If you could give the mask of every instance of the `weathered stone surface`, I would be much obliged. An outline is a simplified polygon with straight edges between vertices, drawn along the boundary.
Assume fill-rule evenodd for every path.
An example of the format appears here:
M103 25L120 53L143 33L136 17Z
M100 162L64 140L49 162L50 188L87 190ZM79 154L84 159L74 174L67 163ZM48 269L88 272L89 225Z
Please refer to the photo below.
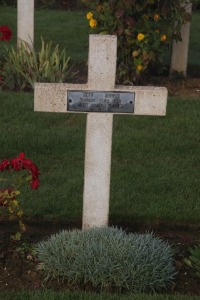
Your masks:
M190 23L186 23L188 24L183 25L181 31L181 33L182 41L173 41L172 48L171 62L170 73L172 74L175 72L181 73L184 75L186 75L187 70L188 58L189 42L190 30ZM187 2L184 4L187 9L188 13L192 13L192 4Z
M117 37L108 35L90 35L89 40L89 51L88 74L88 81L90 89L97 90L112 90L115 85L116 70L117 50Z
M34 0L18 0L17 5L17 43L19 47L22 41L26 42L31 49L33 47L34 39Z
M92 90L89 84L85 85L75 84L61 84L39 83L35 83L35 96L34 109L35 111L58 112L68 112L67 109L67 90ZM132 115L151 115L162 116L166 115L167 97L168 93L166 87L156 87L122 86L116 86L112 88L111 87L110 91L124 91L135 92L135 104L134 113L125 113Z
M111 157L112 133L113 115L105 113L88 113L87 118L86 136L85 157L85 168L84 175L85 173L84 189L83 200L84 198L83 211L83 227L86 228L96 226L104 226L108 224L109 205L110 183Z

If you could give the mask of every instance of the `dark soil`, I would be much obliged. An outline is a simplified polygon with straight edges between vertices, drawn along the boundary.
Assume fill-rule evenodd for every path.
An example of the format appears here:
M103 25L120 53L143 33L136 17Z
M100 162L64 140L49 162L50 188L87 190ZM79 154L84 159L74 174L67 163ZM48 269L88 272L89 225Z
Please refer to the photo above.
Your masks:
M151 86L162 86L167 88L168 90L168 95L170 96L186 98L195 99L200 99L200 71L199 69L199 74L195 74L194 71L191 71L186 78L175 76L171 78L170 79L168 75L158 76L153 75L151 76L149 75L145 78L134 84L134 85ZM79 65L75 65L73 71L77 73L73 79L72 78L72 83L78 83L82 84L87 83L87 75L88 77L87 68L88 68L87 64L82 63ZM121 82L118 84L122 84Z
M11 241L9 237L11 234L15 233L17 228L15 224L7 223L0 224L0 290L14 290L25 289L32 290L41 289L45 287L57 290L65 290L70 288L65 284L55 281L46 284L41 271L37 269L38 263L37 259L31 251L31 245L33 245L39 241L44 240L52 234L58 232L63 229L72 229L77 228L81 229L81 224L62 224L54 222L39 222L27 222L27 230L20 242ZM174 283L165 293L171 294L200 295L200 278L196 277L194 270L185 265L182 259L189 256L188 247L200 243L200 227L192 227L186 224L184 227L174 226L158 223L153 224L148 223L123 224L116 224L130 232L144 233L148 231L153 231L155 235L170 243L175 251L174 263L177 270L177 275ZM69 287L72 289L76 289L79 287ZM91 287L89 290L92 291Z

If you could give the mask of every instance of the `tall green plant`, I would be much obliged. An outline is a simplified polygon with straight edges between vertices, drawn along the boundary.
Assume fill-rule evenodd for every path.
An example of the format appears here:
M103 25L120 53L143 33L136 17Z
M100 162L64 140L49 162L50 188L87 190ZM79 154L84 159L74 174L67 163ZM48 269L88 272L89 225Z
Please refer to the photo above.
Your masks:
M70 57L67 57L65 49L60 52L58 44L54 49L51 42L47 43L46 44L42 38L41 48L38 54L34 49L30 49L25 42L22 42L20 46L17 50L13 48L10 51L8 48L5 57L5 61L3 65L3 69L1 74L2 78L1 85L5 88L11 90L19 90L21 91L34 89L34 82L64 82L69 79L74 75L71 70L70 63Z
M156 66L163 69L163 54L170 46L172 39L181 40L180 29L183 24L191 20L191 15L187 12L186 8L183 4L186 0L169 0L165 1L153 0L107 0L82 0L91 10L86 16L89 21L89 25L96 33L105 34L113 34L118 36L118 71L117 73L118 81L125 82L133 82L144 73L150 70L151 66Z
M192 268L196 271L196 275L200 278L200 243L199 245L195 245L194 248L191 248L191 247L188 249L190 253L190 254L189 258L185 258L184 261L186 264L187 265Z

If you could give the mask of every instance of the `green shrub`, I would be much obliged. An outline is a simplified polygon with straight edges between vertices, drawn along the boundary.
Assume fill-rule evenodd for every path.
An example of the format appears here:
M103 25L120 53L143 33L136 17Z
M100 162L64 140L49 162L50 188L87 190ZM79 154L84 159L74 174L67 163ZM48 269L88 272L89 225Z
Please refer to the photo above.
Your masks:
M38 258L41 262L39 266L44 272L46 280L53 279L58 279L71 284L77 284L84 287L88 285L101 290L109 291L150 292L159 291L165 289L173 281L175 274L175 269L173 265L173 251L169 245L151 234L127 234L120 229L114 228L95 228L84 230L63 231L50 237L47 241L40 242L37 247Z
M127 1L119 0L81 0L88 6L91 11L86 15L89 22L89 26L97 33L104 34L113 34L118 36L118 58L117 79L118 83L132 83L139 80L141 76L148 72L153 68L157 68L160 73L164 67L163 58L167 48L169 50L172 39L181 40L180 31L182 24L191 21L191 16L183 6L184 0L170 0L166 1L154 0Z
M187 265L195 270L196 270L196 274L199 278L200 276L200 243L199 245L195 245L194 248L191 248L190 246L189 250L190 254L189 258L185 259L184 260L184 261Z
M1 79L1 84L3 88L11 90L15 90L26 91L34 89L34 82L55 82L60 83L70 79L75 74L73 74L69 65L70 58L66 56L66 52L64 48L60 53L58 44L54 49L52 46L52 42L46 43L42 40L41 50L37 53L34 49L30 49L25 43L21 43L20 47L16 51L14 48L6 50L6 54L4 60L1 73L2 81Z

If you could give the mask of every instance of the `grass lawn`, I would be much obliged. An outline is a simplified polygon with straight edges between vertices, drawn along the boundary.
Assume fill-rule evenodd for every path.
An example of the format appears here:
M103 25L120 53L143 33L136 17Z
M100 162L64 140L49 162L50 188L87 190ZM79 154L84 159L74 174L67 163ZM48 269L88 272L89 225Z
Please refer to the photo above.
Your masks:
M41 43L41 38L42 36L46 42L53 41L54 45L60 44L60 49L65 48L67 53L73 61L82 62L87 60L88 52L88 34L89 32L88 23L85 17L85 12L79 12L47 10L35 10L35 25L34 40L35 50L40 49ZM17 9L12 7L8 7L0 6L0 16L1 24L4 24L10 27L13 32L12 40L8 43L3 43L8 47L15 47L17 43ZM4 52L4 47L0 47L0 57Z
M23 293L23 291L19 293L6 292L2 293L0 291L0 299L5 300L44 300L48 299L49 300L195 300L199 299L199 297L191 296L183 296L179 295L175 296L161 295L142 295L144 294L138 295L136 294L127 296L117 295L101 294L79 293L74 292L68 293L56 293L52 291L34 292L30 293L25 291Z
M128 116L114 116L111 187L110 220L114 222L124 220L129 221L144 220L154 220L158 219L167 222L199 224L200 208L200 180L199 176L200 140L199 130L200 126L200 101L175 98L169 98L166 117ZM33 112L33 94L1 92L0 131L1 159L16 156L19 152L23 152L37 164L41 171L41 187L36 191L25 190L25 193L21 195L26 215L34 217L56 218L67 221L76 221L82 218L82 205L84 158L85 131L86 115L76 114L43 113Z

